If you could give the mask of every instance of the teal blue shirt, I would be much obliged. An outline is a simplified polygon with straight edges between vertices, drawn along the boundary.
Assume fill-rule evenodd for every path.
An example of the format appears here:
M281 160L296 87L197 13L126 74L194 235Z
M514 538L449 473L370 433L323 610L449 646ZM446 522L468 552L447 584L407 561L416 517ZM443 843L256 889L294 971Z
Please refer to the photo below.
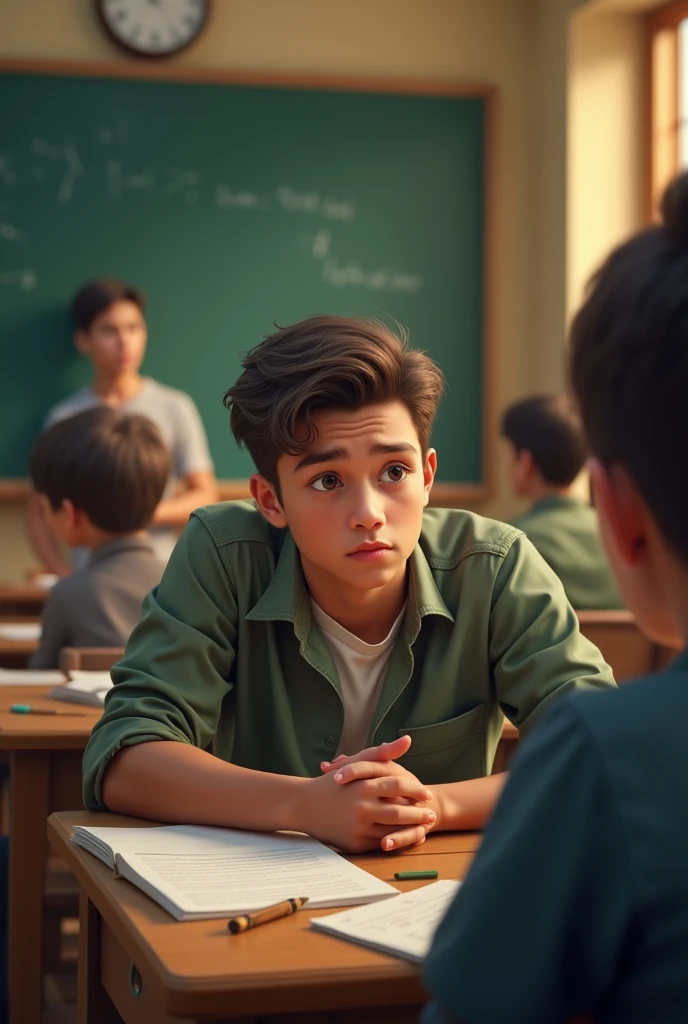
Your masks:
M426 985L437 1004L426 1011L425 1024L563 1024L580 1015L590 1015L597 1024L685 1024L688 1017L688 763L686 759L688 711L688 651L660 675L623 685L619 690L574 695L554 706L522 748L471 870L440 927L425 965Z

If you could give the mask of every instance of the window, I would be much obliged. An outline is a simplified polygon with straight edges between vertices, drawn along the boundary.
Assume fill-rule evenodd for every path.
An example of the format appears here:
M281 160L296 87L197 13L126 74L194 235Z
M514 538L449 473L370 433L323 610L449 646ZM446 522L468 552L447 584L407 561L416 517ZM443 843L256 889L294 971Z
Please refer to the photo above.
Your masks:
M688 167L688 0L675 0L653 12L648 19L649 29L650 100L649 107L649 120L650 132L649 145L648 218L656 218L656 204L666 184L681 168Z

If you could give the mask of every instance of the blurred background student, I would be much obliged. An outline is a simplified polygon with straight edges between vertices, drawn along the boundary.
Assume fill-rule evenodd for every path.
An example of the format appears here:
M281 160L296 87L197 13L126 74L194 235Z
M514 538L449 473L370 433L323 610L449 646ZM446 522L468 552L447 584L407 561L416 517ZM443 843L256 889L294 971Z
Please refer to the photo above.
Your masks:
M30 476L48 528L68 548L83 547L90 555L86 565L54 585L43 611L41 644L30 660L33 668L57 668L62 647L123 647L140 616L142 599L160 580L165 564L156 556L147 529L167 483L170 463L169 453L155 424L145 417L101 406L81 412L57 423L42 433L34 446L30 463Z
M203 423L193 400L183 392L141 375L140 370L147 343L144 296L138 289L113 278L106 277L86 283L74 296L71 308L75 328L74 339L77 350L91 361L93 376L91 383L53 407L45 418L47 427L94 406L110 406L128 414L141 414L148 417L157 425L170 452L171 474L165 494L155 510L150 531L156 555L166 562L179 532L194 509L217 500L217 486ZM28 509L28 528L35 550L49 571L65 576L85 564L88 554L79 548L70 566L64 559L58 543L45 521L40 504L35 494L30 497Z
M575 609L620 609L623 605L604 555L598 533L596 512L588 503L574 494L573 486L585 462L587 451L579 418L571 402L563 396L548 395L532 397L511 405L502 418L502 433L510 447L509 476L515 495L529 500L530 508L512 523L524 532L560 579L571 603Z

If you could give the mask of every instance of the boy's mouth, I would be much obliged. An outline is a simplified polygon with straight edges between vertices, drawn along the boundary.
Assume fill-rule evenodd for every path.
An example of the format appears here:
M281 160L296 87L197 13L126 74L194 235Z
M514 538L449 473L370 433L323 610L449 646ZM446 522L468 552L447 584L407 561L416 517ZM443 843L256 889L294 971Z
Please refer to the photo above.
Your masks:
M382 557L388 552L392 550L392 545L382 542L372 542L368 541L363 543L349 553L349 556L357 560L371 560Z

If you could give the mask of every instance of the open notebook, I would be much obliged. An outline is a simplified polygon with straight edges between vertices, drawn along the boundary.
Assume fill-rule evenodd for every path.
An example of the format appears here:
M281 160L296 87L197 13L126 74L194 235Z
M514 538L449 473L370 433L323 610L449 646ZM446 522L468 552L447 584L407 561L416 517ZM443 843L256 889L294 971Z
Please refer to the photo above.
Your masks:
M70 681L57 686L51 691L50 696L55 699L97 707L102 707L107 693L113 686L109 671L98 671L70 670Z
M93 854L143 891L178 920L224 917L254 911L292 897L309 897L308 908L347 906L399 896L397 889L359 868L316 840L304 835L289 833L267 834L200 826L175 825L143 828L75 827L72 841Z
M442 880L403 894L393 901L381 905L361 907L336 914L313 919L311 923L313 927L350 941L418 963L424 959L430 947L435 932L461 884L457 881Z

